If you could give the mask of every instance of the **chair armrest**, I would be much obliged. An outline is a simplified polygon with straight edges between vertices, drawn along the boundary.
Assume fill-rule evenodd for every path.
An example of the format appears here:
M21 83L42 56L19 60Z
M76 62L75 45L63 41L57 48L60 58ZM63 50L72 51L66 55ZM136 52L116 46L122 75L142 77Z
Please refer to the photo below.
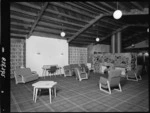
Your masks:
M135 74L135 71L134 70L130 70L126 72L128 75Z
M106 83L107 84L108 79L103 77L100 77L100 78L99 82L102 83Z

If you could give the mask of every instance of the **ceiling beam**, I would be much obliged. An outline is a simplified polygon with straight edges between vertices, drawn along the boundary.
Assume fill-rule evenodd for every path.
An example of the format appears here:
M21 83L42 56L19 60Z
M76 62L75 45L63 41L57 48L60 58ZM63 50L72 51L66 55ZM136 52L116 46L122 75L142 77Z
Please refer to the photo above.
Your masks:
M135 33L128 37L127 39L127 37L123 40L126 41L132 38L133 37L137 36L138 35L142 35L140 34L146 33L146 31L142 31L142 32Z
M113 25L107 26L109 25L101 25L104 23L100 22L99 22L95 25L97 26L101 28L101 27L112 30L116 30L116 28L113 28L115 27ZM113 26L114 27L111 27L109 26ZM99 25L99 23L100 23L100 24Z
M130 23L129 25L125 25L122 27L118 29L110 34L109 34L101 39L101 41L113 35L114 34L127 28L130 27ZM131 25L132 27L132 24Z
M74 41L83 41L90 42L93 41L91 42L96 41L96 39L90 38L85 38L79 37L81 38L78 38Z
M45 10L48 4L48 2L47 2L45 3L44 4L44 5L41 10L38 16L37 17L37 18L34 23L33 26L32 26L30 31L27 37L28 39L30 37L34 29L39 21Z
M47 38L54 38L59 39L66 40L66 38L62 38L60 35L56 35L49 33L45 33L37 31L34 31L32 34L32 36L39 36Z
M48 32L59 34L60 34L62 30L59 30L47 28L39 26L38 25L35 29L35 30ZM69 32L65 31L66 35L67 34L73 35L74 33Z
M108 13L110 13L110 11L108 11L108 10L103 8L96 4L92 2L86 2L92 6L96 7L96 8L104 11Z
M81 6L84 7L93 11L96 13L97 13L97 15L101 13L105 13L105 11L101 11L99 10L95 7L91 6L92 5L85 3L87 2L78 2L79 5L83 5Z
M30 7L34 9L39 9L40 11L41 7L30 3L31 2L17 2L15 3L23 5L29 7Z
M141 11L136 9L132 9L132 10L128 12L122 11L123 13L123 15L145 15L149 14L149 8L143 8L145 9Z
M75 7L77 7L84 10L88 11L88 12L93 14L96 15L97 15L97 13L87 8L82 7L79 3L79 2L74 3L76 2L66 2L66 3Z
M116 33L125 29L129 26L127 25L126 25L122 27L117 29L117 30L107 35L100 40L102 41Z
M48 2L51 4L65 9L70 10L77 13L88 17L93 18L93 16L88 14L89 13L84 12L80 10L75 9L71 7L68 5L61 4L58 2Z
M80 32L78 32L68 40L68 42L72 41L74 39L79 35L86 30L100 19L104 16L101 14L100 15L95 17L96 18L92 20L88 23L90 24L85 25L85 27L84 27L80 30L78 31Z
M130 27L149 27L149 26L148 22L147 24L129 24Z
M89 22L85 20L82 20L74 16L68 15L64 13L61 12L61 13L57 11L51 10L47 8L48 9L44 10L50 13L57 14L60 16L63 16L67 18L71 19L82 22L87 23Z
M101 19L101 21L112 25L115 26L119 26L119 27L123 25L124 24L117 23L119 24L112 22L110 19L109 21L104 19Z
M32 19L27 18L15 15L12 15L11 13L10 18L11 18L20 20L30 22L34 22L34 20Z
M116 8L110 5L106 2L99 2L99 3L104 5L112 9L112 10L116 10Z
M39 25L46 26L44 27L49 27L57 29L62 29L62 25L57 25L53 23L48 23L44 21L41 21L37 24ZM68 27L67 27L63 25L63 29L67 29L66 30L68 29L73 31L76 32L79 30L74 28Z
M135 9L130 10L129 12L122 10L122 16L136 15L148 15L149 13L149 8L144 8L144 10L142 11ZM109 14L104 14L104 16L112 16L114 12L114 11Z
M10 36L22 37L26 37L26 35L22 34L20 34L10 33Z
M11 30L16 31L18 31L28 33L29 31L28 30L24 30L17 28L12 28L11 26Z
M94 27L89 28L87 31L92 32L97 32L97 29L99 33L100 32L103 34L108 34L109 32L104 30L98 29Z
M80 27L84 27L84 25L74 23L66 21L65 21L61 19L54 18L46 15L43 15L43 19L51 20L59 23L60 25L60 23L73 25L74 26Z
M23 26L25 28L30 28L32 26L29 24L21 23L15 22L11 22L10 25Z
M30 12L31 11L26 11L16 7L10 7L10 10L13 11L25 14L32 16L37 16L36 13Z
M132 4L136 6L139 10L143 11L143 7L139 4L136 2L131 2Z
M81 42L77 41L74 41L70 43L82 44L88 44L93 42L85 41L81 41L83 42L79 41Z

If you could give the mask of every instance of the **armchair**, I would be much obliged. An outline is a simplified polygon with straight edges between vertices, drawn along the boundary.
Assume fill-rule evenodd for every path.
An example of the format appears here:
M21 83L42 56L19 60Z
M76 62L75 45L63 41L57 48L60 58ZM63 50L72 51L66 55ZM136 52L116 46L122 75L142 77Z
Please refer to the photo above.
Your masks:
M75 71L76 79L80 79L78 80L81 81L84 79L88 79L88 76L86 72L82 72L79 68L75 68L74 71Z
M142 65L138 65L136 69L132 70L128 70L127 73L126 77L127 75L127 80L138 81L138 80L142 80L141 74L142 72L142 68L143 66Z
M39 76L38 75L35 71L33 72L32 73L30 68L19 68L15 70L14 73L16 84L20 83L24 83L38 79Z
M64 71L64 75L65 77L68 76L72 76L72 72L70 67L71 66L67 65L63 67Z
M105 92L111 94L111 88L113 88L116 90L121 92L122 90L120 85L121 71L122 70L112 70L108 71L108 77L102 76L100 78L99 82L99 86L100 90ZM115 89L117 86L118 88L119 89ZM107 90L108 88L108 92Z

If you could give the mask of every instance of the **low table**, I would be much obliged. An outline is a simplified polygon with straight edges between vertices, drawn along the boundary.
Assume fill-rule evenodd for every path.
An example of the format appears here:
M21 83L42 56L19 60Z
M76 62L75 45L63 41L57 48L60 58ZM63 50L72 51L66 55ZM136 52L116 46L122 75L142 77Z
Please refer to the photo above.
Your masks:
M38 82L37 82L33 84L32 83L33 89L33 99L36 104L37 95L38 91L38 89L49 89L49 90L50 104L51 102L51 88L54 88L54 93L56 98L56 86L57 82L51 81L40 81Z

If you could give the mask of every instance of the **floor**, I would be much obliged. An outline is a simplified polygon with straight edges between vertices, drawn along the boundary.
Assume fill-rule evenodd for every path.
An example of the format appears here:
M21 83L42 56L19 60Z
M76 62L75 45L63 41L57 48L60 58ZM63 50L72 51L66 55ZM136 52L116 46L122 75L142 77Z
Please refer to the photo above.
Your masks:
M11 80L11 102L10 100L11 108L11 112L145 112L149 111L149 94L148 75L143 75L142 80L137 82L135 81L129 81L124 78L121 78L121 80L122 92L118 92L114 90L113 89L112 94L108 94L99 90L98 83L100 76L100 74L91 73L89 78L90 79L81 81L76 80L74 76L71 77L57 76L43 78L39 78L39 79L25 84L21 84L21 83L16 85L14 79ZM33 92L32 94L33 90L32 84L41 80L50 80L58 82L57 87L57 95L56 97L52 96L52 102L50 105L49 100L49 95L48 90L44 89L42 90L40 95L39 95L36 103L33 102L32 98Z

